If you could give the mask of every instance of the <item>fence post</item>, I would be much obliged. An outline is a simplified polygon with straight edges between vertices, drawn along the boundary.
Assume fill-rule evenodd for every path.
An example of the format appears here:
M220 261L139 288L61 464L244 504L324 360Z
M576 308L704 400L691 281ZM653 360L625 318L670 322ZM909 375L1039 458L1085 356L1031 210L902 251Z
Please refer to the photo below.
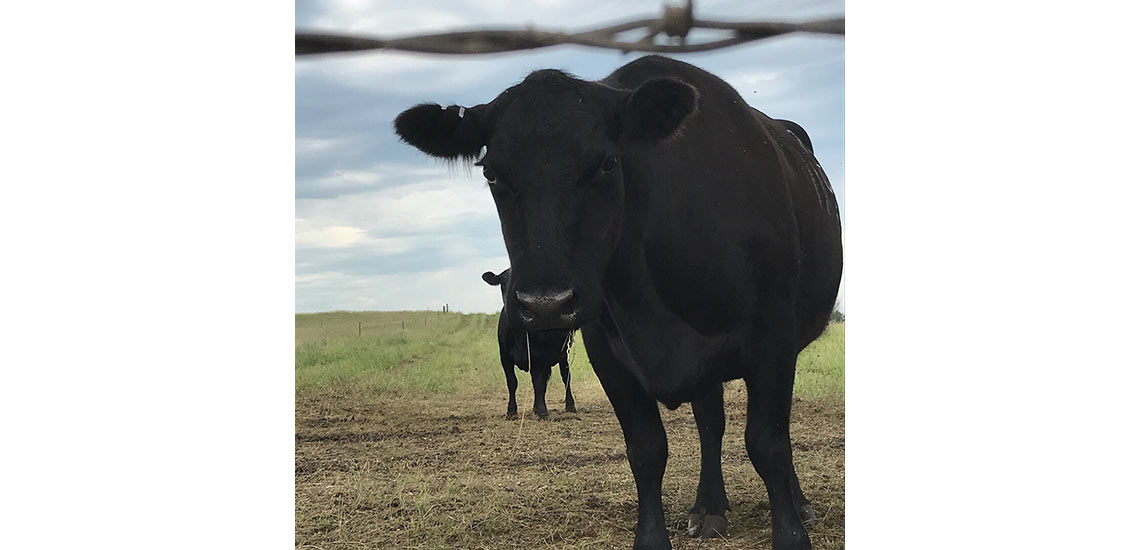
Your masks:
M362 336L362 324L359 320L358 323L358 337Z

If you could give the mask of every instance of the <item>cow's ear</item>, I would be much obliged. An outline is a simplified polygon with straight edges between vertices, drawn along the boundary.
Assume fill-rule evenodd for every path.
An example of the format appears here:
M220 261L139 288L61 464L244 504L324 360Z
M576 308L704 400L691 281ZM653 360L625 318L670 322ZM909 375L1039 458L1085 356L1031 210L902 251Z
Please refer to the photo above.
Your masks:
M432 156L450 160L455 160L460 158L475 159L486 142L485 124L482 118L484 105L468 108L456 106L443 107L437 104L421 104L404 111L396 117L394 124L395 132L403 141Z
M482 279L488 284L492 286L496 286L500 284L500 280L498 276L492 272L489 271L482 274Z
M654 142L669 138L678 134L686 121L697 109L698 92L693 86L673 79L655 79L647 81L627 97L622 108L622 136L630 140Z

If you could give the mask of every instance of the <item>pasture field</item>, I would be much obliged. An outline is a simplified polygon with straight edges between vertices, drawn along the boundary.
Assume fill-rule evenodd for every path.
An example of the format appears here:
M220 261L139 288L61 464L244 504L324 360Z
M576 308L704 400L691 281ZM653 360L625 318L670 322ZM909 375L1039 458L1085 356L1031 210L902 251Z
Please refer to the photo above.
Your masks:
M330 550L398 548L525 549L539 548L630 549L636 520L636 494L619 426L577 334L571 354L572 388L579 413L563 412L563 386L555 369L546 393L550 420L538 420L530 411L533 395L528 374L517 370L520 419L506 420L507 389L497 353L496 315L421 312L343 312L297 315L295 327L296 425L295 492L296 548ZM796 463L804 490L821 521L808 529L815 549L831 550L844 548L844 324L835 324L799 357L791 430ZM689 404L672 411L661 406L670 450L663 486L666 515L674 549L735 549L771 547L770 511L764 486L748 460L743 441L746 394L740 380L725 386L726 418L723 465L730 506L728 536L712 540L690 539L685 532L687 514L695 496L699 467L699 440Z

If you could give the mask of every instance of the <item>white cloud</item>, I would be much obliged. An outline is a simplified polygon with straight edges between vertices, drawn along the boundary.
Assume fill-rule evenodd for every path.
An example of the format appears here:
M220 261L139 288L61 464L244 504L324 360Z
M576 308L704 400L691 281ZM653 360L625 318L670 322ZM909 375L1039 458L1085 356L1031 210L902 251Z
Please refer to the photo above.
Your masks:
M295 241L297 246L332 247L346 247L367 240L367 235L363 229L345 226L312 227L305 219L296 219Z
M344 248L355 247L365 249L373 255L397 254L413 250L422 243L412 237L371 237L366 230L357 227L333 225L329 226L321 226L305 219L295 219L295 242L297 247L324 248Z
M320 186L340 187L347 184L365 186L374 184L384 181L393 182L396 186L410 181L421 181L427 178L438 178L440 174L440 168L432 166L411 166L383 163L362 169L338 169L334 173L311 180L315 185Z
M439 231L451 226L478 219L498 219L493 200L483 184L468 180L435 179L406 184L384 189L325 199L298 199L296 203L297 217L317 227L344 226L358 228L376 235L407 235Z
M346 138L316 138L296 137L296 152L297 156L320 154L345 145L349 140Z

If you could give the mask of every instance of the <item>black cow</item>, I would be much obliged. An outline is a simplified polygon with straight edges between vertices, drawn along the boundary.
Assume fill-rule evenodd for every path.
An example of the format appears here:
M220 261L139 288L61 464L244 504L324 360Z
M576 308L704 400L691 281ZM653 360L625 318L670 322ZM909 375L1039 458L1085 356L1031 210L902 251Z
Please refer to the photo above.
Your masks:
M702 467L690 518L690 534L714 536L725 531L728 503L720 467L724 425L722 382L743 377L748 393L745 449L766 486L772 514L773 546L778 550L811 548L805 525L815 518L795 473L788 427L797 353L823 333L836 297L842 267L839 210L828 180L805 142L788 127L751 108L730 85L702 69L665 57L647 56L627 64L601 81L583 81L556 70L537 71L490 102L469 108L423 104L399 114L394 127L404 141L433 156L449 159L478 159L499 213L513 274L505 293L507 319L532 331L581 328L586 349L622 427L638 495L638 516L634 548L670 548L660 493L668 446L656 402L674 408L691 401L700 437Z
M534 395L533 412L540 418L548 418L545 396L553 365L558 364L565 389L565 412L577 412L570 385L571 375L568 362L568 352L572 343L571 331L545 331L528 334L525 330L510 326L504 309L500 314L498 325L498 340L501 364L506 376L509 395L507 414L508 418L517 416L516 391L518 383L514 370L515 365L523 371L530 371ZM497 275L490 271L483 273L482 279L490 285L499 286L504 290L510 286L510 268Z

